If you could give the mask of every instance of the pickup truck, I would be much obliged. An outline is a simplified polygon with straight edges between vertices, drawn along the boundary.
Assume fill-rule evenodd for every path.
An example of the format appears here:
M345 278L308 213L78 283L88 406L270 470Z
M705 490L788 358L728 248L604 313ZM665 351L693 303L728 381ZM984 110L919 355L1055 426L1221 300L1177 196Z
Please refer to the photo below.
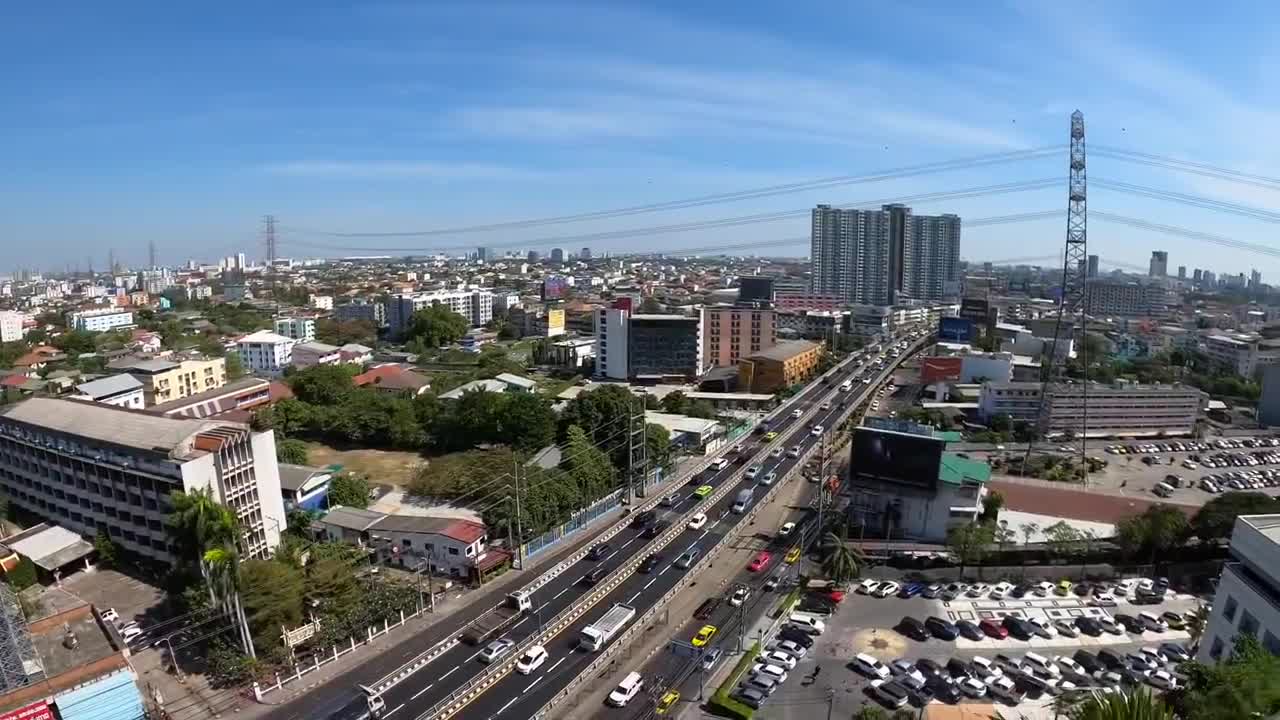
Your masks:
M465 627L462 634L463 641L473 645L481 645L504 630L518 618L533 608L529 593L522 591L515 591L507 596L502 604L492 609Z

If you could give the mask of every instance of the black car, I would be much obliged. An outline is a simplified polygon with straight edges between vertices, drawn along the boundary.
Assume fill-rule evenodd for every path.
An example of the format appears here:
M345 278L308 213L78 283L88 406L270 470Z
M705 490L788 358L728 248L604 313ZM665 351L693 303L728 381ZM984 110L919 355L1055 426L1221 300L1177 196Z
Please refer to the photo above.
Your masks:
M1121 668L1126 668L1128 664L1124 656L1117 652L1108 648L1103 648L1097 654L1098 660L1110 670L1117 671Z
M1081 597L1086 597L1093 591L1093 584L1086 582L1080 582L1073 587L1074 594Z
M644 538L655 538L671 525L666 521L657 521L648 523L640 535Z
M1007 655L1003 654L997 654L993 659L996 665L1000 667L1007 675L1016 675L1022 672L1022 668L1019 662Z
M1084 634L1093 637L1100 637L1104 631L1103 627L1093 618L1081 616L1076 618L1074 622L1075 626Z
M1023 597L1031 590L1032 586L1026 583L1020 583L1011 590L1009 594L1011 598L1019 599Z
M655 569L661 562L664 557L658 553L651 553L643 560L638 569L642 573L648 573Z
M695 610L694 617L699 620L704 621L710 618L711 616L720 605L722 601L721 597L717 596L706 600Z
M656 519L656 512L653 510L648 510L634 515L631 525L634 528L644 528L653 523Z
M924 624L912 617L904 617L899 624L897 628L900 633L915 640L924 641L928 640L930 635Z
M836 609L836 605L831 600L815 596L806 596L800 603L798 607L798 611L824 615L831 615L835 613Z
M932 693L934 698L946 703L955 704L961 699L961 692L950 679L940 675L930 675L926 682L926 688Z
M579 579L579 583L584 585L591 586L599 582L608 572L606 567L602 566L598 566L590 570Z
M967 620L958 620L955 624L959 634L970 640L982 640L985 636L977 624Z
M927 679L933 676L941 676L945 677L945 671L943 667L931 659L927 658L921 658L914 663L917 670L924 674Z
M951 677L957 679L961 679L973 676L974 672L970 664L957 658L950 658L946 664L946 668Z
M952 623L936 616L930 616L925 622L925 626L933 636L943 640L955 640L958 636L958 628Z
M1114 614L1113 619L1124 628L1127 632L1135 634L1140 634L1144 632L1145 626L1141 621L1131 615L1123 614Z
M1073 654L1073 659L1089 673L1092 674L1105 669L1105 665L1094 654L1082 649Z
M813 637L801 630L790 625L785 625L777 632L780 639L792 641L806 649L811 649L814 643Z
M602 542L591 548L588 554L588 559L595 561L601 560L610 554L611 550L611 546L606 542Z
M1009 631L1010 635L1018 639L1025 640L1029 640L1035 633L1025 621L1013 616L1005 616L1001 624Z

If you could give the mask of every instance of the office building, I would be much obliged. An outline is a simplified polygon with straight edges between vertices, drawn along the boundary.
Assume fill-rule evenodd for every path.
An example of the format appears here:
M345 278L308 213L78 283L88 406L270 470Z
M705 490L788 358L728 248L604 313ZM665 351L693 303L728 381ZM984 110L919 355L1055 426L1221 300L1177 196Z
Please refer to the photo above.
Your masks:
M128 328L134 325L133 313L128 310L113 308L97 309L71 312L67 316L67 324L70 329L90 332L103 332L121 328Z
M0 342L6 343L20 341L24 336L24 314L14 311L0 311Z
M239 421L250 419L252 410L271 403L271 382L261 378L246 376L209 390L148 407L147 412L164 416L188 418L203 418L222 417Z
M291 364L294 340L275 333L263 330L244 337L237 341L237 347L242 366L247 372L275 377L281 375L286 367Z
M217 500L231 509L240 523L243 558L269 558L286 524L278 474L273 431L253 432L248 424L165 417L98 404L46 398L32 398L0 409L0 485L13 504L91 539L101 530L122 548L143 558L174 564L176 550L166 524L173 493L209 489Z
M1140 283L1105 280L1097 280L1089 283L1087 298L1087 312L1093 316L1148 317L1162 318L1168 316L1168 296L1167 289L1155 283L1148 282Z
M805 341L780 342L772 348L745 358L739 363L738 388L741 393L772 394L808 380L816 374L821 354L821 344Z
M334 307L334 318L340 322L355 321L364 321L372 323L376 327L381 327L385 325L385 306L380 302L356 301Z
M599 308L595 313L594 332L596 339L595 374L598 376L618 380L625 380L629 378L628 348L628 335L630 310L622 307Z
M1193 433L1205 399L1203 392L1193 387L1176 385L1090 384L1087 391L1087 430L1081 426L1086 415L1081 384L1051 387L1048 397L1041 403L1041 384L1037 382L985 382L982 387L979 403L979 414L986 421L997 415L1007 415L1013 420L1036 424L1046 435L1060 435L1066 432L1092 437L1113 436L1149 437L1159 435L1189 435Z
M109 376L77 385L72 398L132 409L142 409L145 403L142 383L130 375L123 374Z
M1248 286L1248 289L1252 291L1257 291L1261 290L1262 281L1261 280L1261 273L1256 269L1251 270Z
M226 358L215 357L211 358L186 358L176 361L161 359L147 359L121 366L113 365L139 381L142 386L147 407L182 399L201 393L220 388L226 384Z
M312 342L315 338L315 320L311 318L277 318L274 323L275 333L297 342Z
M907 299L936 300L958 295L961 220L957 215L916 216L909 207L888 204L879 210L847 210L819 204L812 212L811 239L811 289L813 293L834 294L851 303L890 305Z
M1087 255L1087 265L1086 278L1096 278L1099 274L1099 255Z
M557 264L562 264L564 261L564 251L560 248L553 248L550 254L550 262Z
M1202 338L1202 348L1205 354L1221 369L1252 380L1267 367L1275 365L1280 358L1280 339L1265 338L1256 333L1215 333Z
M527 261L530 263L536 263L540 261L540 255L538 251L534 250L530 250L527 254Z
M1202 269L1196 268L1193 272L1193 283L1199 284L1202 280Z
M1229 657L1236 637L1245 633L1258 639L1262 647L1273 654L1280 654L1280 514L1266 515L1243 515L1236 518L1230 542L1228 562L1224 563L1214 596L1213 607L1205 626L1196 660L1212 663Z
M1167 277L1168 257L1167 251L1153 251L1149 263L1149 276L1153 278L1162 278Z
M854 336L867 341L887 336L892 332L893 322L893 308L889 306L869 305L852 305L848 317L848 333Z
M309 299L309 303L311 307L317 310L330 311L334 310L334 297L325 295L312 295Z
M703 353L706 363L713 367L727 367L736 365L741 357L754 354L775 346L777 339L776 312L770 309L722 305L703 308Z
M486 247L480 247L477 249L476 256L477 260L484 262L492 261L492 251Z
M631 378L644 379L680 379L686 381L696 381L706 369L703 353L702 326L700 317L666 314L632 314L629 319L627 337L628 370Z
M1187 280L1187 270L1186 266L1179 266L1177 275L1179 280Z
M410 323L415 312L434 305L441 305L464 317L472 327L483 326L493 318L493 295L490 291L479 289L462 290L440 290L418 293L393 295L387 301L385 314L389 331L393 337L401 337Z
M590 261L592 258L592 251L590 247L584 247L580 249L579 259L583 261Z

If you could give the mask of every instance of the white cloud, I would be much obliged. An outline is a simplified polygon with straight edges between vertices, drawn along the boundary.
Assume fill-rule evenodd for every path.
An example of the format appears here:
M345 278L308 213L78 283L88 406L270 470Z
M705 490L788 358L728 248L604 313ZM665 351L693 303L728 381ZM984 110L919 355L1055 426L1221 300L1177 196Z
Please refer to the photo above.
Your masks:
M392 179L413 178L454 181L507 179L518 180L529 180L544 177L546 173L507 166L479 163L401 162L365 161L293 161L265 165L262 169L271 174L296 177L348 179L374 179L385 178Z

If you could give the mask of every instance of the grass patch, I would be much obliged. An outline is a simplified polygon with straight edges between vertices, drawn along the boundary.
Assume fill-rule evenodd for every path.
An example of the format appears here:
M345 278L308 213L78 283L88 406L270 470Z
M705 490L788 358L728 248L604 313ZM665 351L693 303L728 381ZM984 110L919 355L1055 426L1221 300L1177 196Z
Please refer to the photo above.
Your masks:
M755 712L752 708L732 698L732 693L742 675L750 668L761 651L760 643L756 642L739 660L728 677L718 688L712 697L709 704L713 711L717 711L721 714L741 720L750 720Z
M418 467L425 461L422 456L414 452L360 448L350 449L341 449L321 443L308 441L307 446L309 462L312 466L322 467L334 464L343 465L345 470L364 475L374 484L387 484L406 487L414 477Z

